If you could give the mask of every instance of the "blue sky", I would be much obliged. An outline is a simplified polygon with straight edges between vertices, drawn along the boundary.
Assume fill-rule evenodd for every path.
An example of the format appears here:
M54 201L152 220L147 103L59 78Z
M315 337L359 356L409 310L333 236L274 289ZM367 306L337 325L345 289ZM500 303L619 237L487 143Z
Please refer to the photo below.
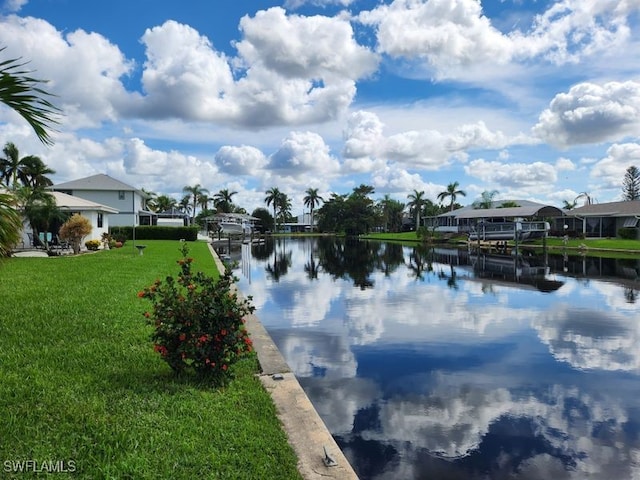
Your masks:
M181 198L183 186L200 184L212 193L225 189L239 192L233 200L250 211L264 205L265 190L275 186L292 197L295 213L301 213L304 190L317 187L322 196L347 193L362 182L374 186L376 200L387 194L403 202L416 189L432 200L454 180L468 195L458 201L469 205L484 191L497 190L496 199L526 199L560 206L585 191L598 202L619 200L625 169L640 162L640 2L619 0L503 1L451 0L304 0L231 2L142 0L95 3L77 0L0 0L0 42L2 59L22 57L57 97L55 103L65 111L52 148L40 144L21 118L4 106L0 106L0 143L15 142L22 155L37 154L55 171L55 183L103 172L140 188Z

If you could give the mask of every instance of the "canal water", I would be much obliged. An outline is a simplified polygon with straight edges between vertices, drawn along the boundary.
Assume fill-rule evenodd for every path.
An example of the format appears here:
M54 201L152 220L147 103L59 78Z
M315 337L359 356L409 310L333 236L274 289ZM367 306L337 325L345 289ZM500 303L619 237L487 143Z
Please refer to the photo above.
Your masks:
M256 311L316 408L361 479L436 479L441 480L530 479L640 479L640 260L620 260L560 255L537 256L525 250L517 260L513 255L477 255L466 250L401 246L394 244L330 238L281 238L256 246L245 245L236 256L240 291L252 296Z

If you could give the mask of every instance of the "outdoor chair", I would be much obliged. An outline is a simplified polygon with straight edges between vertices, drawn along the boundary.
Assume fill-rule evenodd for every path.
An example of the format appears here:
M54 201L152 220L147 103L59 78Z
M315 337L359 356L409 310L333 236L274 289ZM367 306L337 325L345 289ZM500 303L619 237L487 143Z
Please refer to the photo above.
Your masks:
M61 252L65 250L71 250L71 244L68 242L63 240L58 236L60 235L56 235L54 239L54 241L53 246Z

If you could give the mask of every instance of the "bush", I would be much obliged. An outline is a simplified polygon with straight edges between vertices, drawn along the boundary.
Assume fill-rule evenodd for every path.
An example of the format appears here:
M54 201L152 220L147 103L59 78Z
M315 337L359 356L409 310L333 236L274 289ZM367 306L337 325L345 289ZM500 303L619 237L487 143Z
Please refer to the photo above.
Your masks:
M154 328L152 336L154 348L169 365L176 374L192 369L196 374L212 379L217 385L224 385L230 377L229 366L241 356L252 351L252 343L244 325L244 316L254 311L248 300L240 300L235 292L231 290L234 280L231 271L227 270L217 281L201 272L192 273L192 258L188 257L188 247L183 243L182 250L182 258L178 261L180 272L176 279L169 275L163 282L159 280L149 287L138 293L139 297L149 299L152 304L152 309L143 314Z
M82 239L91 233L92 229L92 225L88 219L78 214L74 214L61 226L59 234L62 239L69 241L75 254L80 253L80 247Z
M85 242L85 245L87 249L93 251L97 251L99 248L101 244L101 241L97 240L90 240Z
M617 236L623 239L630 239L634 240L638 238L638 229L633 227L623 227L619 229L618 228Z

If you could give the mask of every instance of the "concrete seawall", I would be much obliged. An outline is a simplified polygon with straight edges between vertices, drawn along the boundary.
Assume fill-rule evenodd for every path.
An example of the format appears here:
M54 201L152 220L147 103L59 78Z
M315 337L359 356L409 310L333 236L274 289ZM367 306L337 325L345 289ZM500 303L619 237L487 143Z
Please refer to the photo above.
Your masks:
M255 348L262 372L258 375L265 389L269 392L275 405L279 419L291 445L298 458L298 469L305 480L333 479L340 480L358 480L357 475L338 446L302 388L270 336L256 315L247 315L246 325ZM219 270L223 272L225 268L210 242L209 248ZM325 461L325 450L333 461L329 467Z

